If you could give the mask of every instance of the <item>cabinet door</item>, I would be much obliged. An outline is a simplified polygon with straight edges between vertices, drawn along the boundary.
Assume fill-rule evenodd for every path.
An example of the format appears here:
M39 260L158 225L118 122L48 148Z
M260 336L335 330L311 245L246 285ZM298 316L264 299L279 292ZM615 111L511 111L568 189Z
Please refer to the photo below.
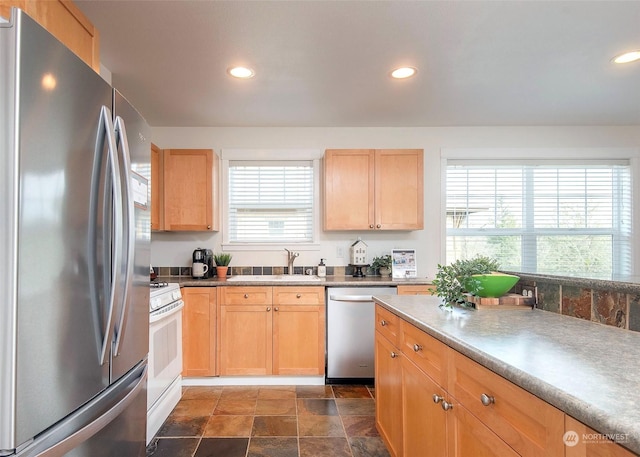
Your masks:
M402 357L402 390L403 420L403 448L405 456L426 456L442 457L447 455L447 416L450 412L443 409L440 402L434 402L433 396L436 395L444 400L445 391L406 357ZM478 456L475 454L468 454L468 456Z
M365 150L326 150L324 158L324 230L356 230L373 229L374 217L374 150L363 149Z
M172 231L207 231L218 230L213 218L214 210L214 177L217 170L213 168L217 161L217 157L211 149L166 149L163 154L164 184L164 229Z
M565 430L568 432L575 432L577 436L577 441L575 445L565 447L566 457L631 457L637 455L617 444L611 441L604 439L596 439L590 442L584 439L585 435L589 437L598 436L597 432L584 424L565 414Z
M402 376L400 351L380 332L376 330L375 335L375 385L376 407L376 426L392 457L401 457L403 453L402 436L403 431L402 396ZM406 456L412 456L405 453Z
M325 371L325 307L321 305L281 305L274 303L273 312L273 374L286 375L323 375Z
M449 410L446 415L447 425L447 448L449 457L519 457L517 453L464 407L452 399L453 405L453 409Z
M220 305L219 357L219 370L221 375L272 375L272 304L265 305Z
M196 287L194 288L183 288L182 293L185 304L183 314L183 376L212 376L216 374L215 358L216 354L216 288L208 287Z
M375 228L385 230L417 230L423 228L424 196L423 151L418 149L404 149L400 150L377 150L375 157Z
M164 229L164 210L163 187L163 151L154 144L152 142L151 147L151 231L160 231Z
M431 292L435 290L435 286L431 285L397 285L397 295L432 295Z
M99 45L99 38L98 31L83 13L70 0L53 0L45 1L23 0L0 0L0 16L9 18L11 5L20 8L41 25L97 72L100 72Z
M477 417L522 456L531 457L563 457L565 450L561 439L557 439L564 434L564 414L556 408L456 351L451 351L448 391L468 410Z

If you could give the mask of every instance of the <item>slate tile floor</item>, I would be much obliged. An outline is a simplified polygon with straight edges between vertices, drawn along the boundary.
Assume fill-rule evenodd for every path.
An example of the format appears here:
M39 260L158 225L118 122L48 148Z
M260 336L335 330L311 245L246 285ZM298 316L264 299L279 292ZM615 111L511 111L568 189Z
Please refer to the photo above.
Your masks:
M388 453L375 428L374 388L360 385L334 385L330 386L270 386L184 387L182 398L147 449L147 456L161 457L389 457Z

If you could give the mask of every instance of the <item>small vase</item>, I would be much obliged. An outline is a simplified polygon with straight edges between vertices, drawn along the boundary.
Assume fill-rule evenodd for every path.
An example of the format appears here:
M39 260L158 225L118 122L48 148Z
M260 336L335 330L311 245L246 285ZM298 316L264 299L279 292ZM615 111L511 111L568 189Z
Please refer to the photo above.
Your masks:
M228 266L216 266L216 273L219 281L220 280L226 280L227 278Z
M382 277L386 277L390 276L391 272L391 269L387 267L382 267L380 268L379 269L380 274Z

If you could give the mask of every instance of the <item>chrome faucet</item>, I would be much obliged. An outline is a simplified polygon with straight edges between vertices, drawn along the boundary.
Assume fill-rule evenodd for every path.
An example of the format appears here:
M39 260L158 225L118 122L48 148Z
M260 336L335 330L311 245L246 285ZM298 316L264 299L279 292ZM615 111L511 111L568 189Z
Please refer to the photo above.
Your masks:
M288 254L288 260L287 258L288 264L288 274L293 276L294 272L294 267L293 265L295 258L299 256L299 252L293 252L285 248Z

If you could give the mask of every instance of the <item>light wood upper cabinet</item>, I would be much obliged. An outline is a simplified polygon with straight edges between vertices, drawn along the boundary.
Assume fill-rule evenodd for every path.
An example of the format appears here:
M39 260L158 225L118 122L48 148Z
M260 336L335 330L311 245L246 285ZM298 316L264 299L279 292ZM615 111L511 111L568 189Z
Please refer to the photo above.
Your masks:
M41 25L96 71L100 72L99 47L99 36L98 31L83 13L70 0L0 0L0 16L8 19L10 15L10 10L12 6L20 8Z
M185 305L183 309L183 376L212 376L216 374L216 329L217 307L216 288L208 287L187 287L182 289L182 294Z
M163 151L151 142L151 231L159 231L164 230L164 199L163 190L164 186L163 181Z
M324 230L417 230L423 228L424 198L423 149L413 149L355 150L326 150L324 158Z
M218 184L217 179L219 159L212 149L164 149L163 154L163 174L164 230L171 231L217 231L219 226L218 207Z

